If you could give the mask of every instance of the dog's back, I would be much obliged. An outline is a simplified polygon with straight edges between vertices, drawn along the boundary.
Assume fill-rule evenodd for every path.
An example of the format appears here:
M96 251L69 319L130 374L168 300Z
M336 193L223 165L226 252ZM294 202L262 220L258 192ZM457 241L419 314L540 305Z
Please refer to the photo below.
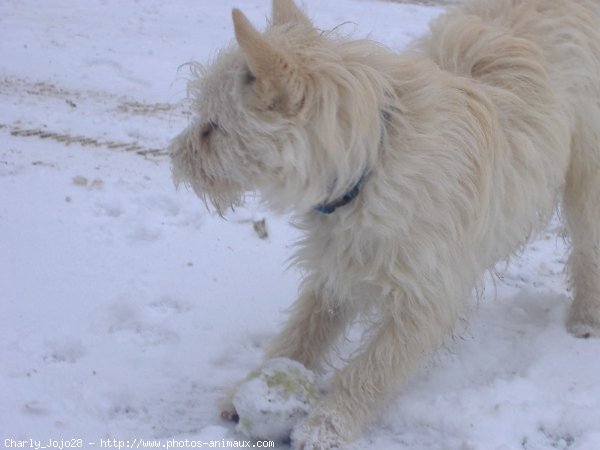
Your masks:
M491 1L467 0L464 5L443 17L432 25L432 34L427 40L425 45L427 54L443 69L509 90L520 96L524 94L530 96L537 83L522 77L535 69L534 63L539 63L549 78L549 85L554 95L558 97L562 108L574 124L582 103L600 97L600 2L593 0L497 0Z
M481 250L485 254L486 243L496 242L496 250L490 249L490 262L514 248L519 235L523 236L544 226L556 203L558 194L568 178L576 176L568 168L576 160L600 160L600 142L596 131L600 122L600 10L599 2L583 0L468 0L465 4L443 16L432 25L432 34L420 43L421 50L443 70L474 81L477 91L482 92L492 102L502 135L496 138L487 160L493 167L495 184L490 205L497 201L496 229L483 233ZM577 145L576 141L585 134L585 145ZM487 156L479 153L483 164ZM479 261L486 264L484 255Z

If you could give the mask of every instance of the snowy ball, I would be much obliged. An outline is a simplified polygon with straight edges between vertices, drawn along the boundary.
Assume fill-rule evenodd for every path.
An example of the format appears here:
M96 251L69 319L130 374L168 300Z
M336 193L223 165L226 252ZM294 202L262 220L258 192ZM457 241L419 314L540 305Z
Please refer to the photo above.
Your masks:
M292 429L302 418L306 416L317 398L317 392L314 373L306 368L301 363L285 358L276 358L266 362L262 368L250 374L246 381L240 385L233 398L233 403L239 416L238 431L251 438L259 440L263 439L284 442L289 440Z

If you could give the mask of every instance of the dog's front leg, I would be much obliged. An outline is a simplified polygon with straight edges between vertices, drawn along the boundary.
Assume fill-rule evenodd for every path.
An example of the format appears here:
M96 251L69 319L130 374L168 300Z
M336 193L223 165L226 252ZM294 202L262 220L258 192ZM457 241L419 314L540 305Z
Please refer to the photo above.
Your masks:
M290 311L290 317L281 331L266 351L265 359L280 357L290 358L298 361L311 370L318 368L320 361L327 351L335 342L353 317L351 305L345 304L330 306L323 299L319 288L306 285ZM221 404L221 416L228 420L237 420L237 415L231 400L237 389L237 385L228 391Z
M343 303L332 306L322 298L320 289L305 288L299 298L293 305L290 311L290 317L279 334L273 341L266 352L266 358L285 357L301 362L304 366L312 370L317 369L323 357L327 351L335 342L353 317L351 306Z
M416 370L426 354L438 347L443 339L452 315L449 311L437 310L437 314L430 308L413 304L409 311L397 311L384 318L364 350L337 374L334 391L317 405L305 420L297 426L292 435L292 440L295 450L321 450L340 447L357 436L365 422L370 419L387 404L397 387L401 384Z

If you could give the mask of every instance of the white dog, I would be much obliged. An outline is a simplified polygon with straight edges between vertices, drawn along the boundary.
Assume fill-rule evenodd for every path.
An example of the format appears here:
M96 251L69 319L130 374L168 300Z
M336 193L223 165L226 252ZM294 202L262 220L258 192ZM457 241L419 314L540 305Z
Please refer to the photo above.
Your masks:
M356 40L317 30L291 0L273 0L273 19L263 34L256 30L239 10L232 11L236 40L209 67L200 67L189 85L197 115L194 122L172 142L173 177L187 184L219 211L242 202L245 191L256 190L273 210L294 212L304 234L295 261L307 274L289 320L267 353L267 357L289 357L313 370L355 315L368 313L371 323L360 352L336 375L334 388L291 434L295 448L318 449L337 447L356 436L362 427L453 330L459 318L467 313L474 288L498 260L506 259L544 226L561 200L573 244L570 260L574 299L566 327L578 337L600 336L600 32L598 3L590 0L472 0L433 23L430 34L405 54L397 54L369 40ZM223 415L236 417L230 405Z

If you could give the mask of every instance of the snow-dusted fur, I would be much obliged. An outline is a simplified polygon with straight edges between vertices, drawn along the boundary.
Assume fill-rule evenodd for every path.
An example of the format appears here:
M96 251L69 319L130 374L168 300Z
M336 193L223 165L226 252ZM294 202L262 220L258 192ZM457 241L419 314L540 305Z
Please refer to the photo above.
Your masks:
M371 324L360 353L336 374L335 388L291 435L296 449L333 448L354 437L430 353L440 345L467 312L473 292L484 272L508 257L546 224L561 198L572 241L571 268L574 300L567 326L576 337L600 336L600 32L598 2L583 0L473 0L441 17L432 25L431 34L404 54L397 54L369 40L356 40L317 30L290 0L274 0L272 23L260 34L237 9L232 12L236 39L209 67L197 67L198 77L189 82L196 114L195 121L172 142L173 177L190 185L219 212L242 201L245 191L257 190L276 211L293 211L304 234L295 261L307 274L289 320L266 356L294 358L313 370L355 315L368 313ZM328 215L315 211L313 206L340 198L363 177L358 198Z

